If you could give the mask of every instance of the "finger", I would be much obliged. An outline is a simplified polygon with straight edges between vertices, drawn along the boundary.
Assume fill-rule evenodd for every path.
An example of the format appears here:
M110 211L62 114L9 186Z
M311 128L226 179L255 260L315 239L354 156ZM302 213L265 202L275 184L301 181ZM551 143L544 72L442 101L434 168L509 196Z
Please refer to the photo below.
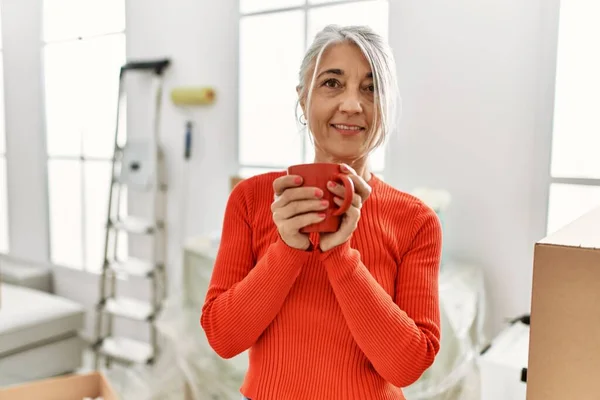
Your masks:
M339 229L335 234L339 234L341 238L342 237L346 237L350 235L357 229L360 218L360 211L354 207L350 207L345 214Z
M361 196L364 202L370 195L372 190L370 185L360 176L356 172L353 168L346 164L341 164L340 168L342 172L348 173L348 175L354 184L356 194L357 192Z
M328 184L328 188L333 194L342 199L346 198L345 197L345 189L343 185L340 185L334 182L330 181ZM354 193L352 202L352 206L360 208L361 207L364 200L363 199L358 193Z
M274 214L277 214L277 218L287 219L291 218L299 214L324 210L329 206L329 202L326 200L316 200L305 200L295 201L290 203L284 207L277 209Z
M284 225L288 225L290 230L296 232L305 227L312 224L320 222L325 218L326 214L324 213L307 213L305 214L298 215L288 220Z
M332 181L328 181L327 186L328 190L338 197L345 198L345 187L336 182Z
M344 163L340 164L340 166L341 172L349 173L355 175L357 175L356 171L349 165Z
M351 202L353 208L360 209L362 206L362 199L358 194L354 194L353 197L352 204ZM343 199L339 197L334 197L334 203L340 206L343 204Z
M354 207L351 207L346 211L344 221L346 221L350 223L354 223L355 221L357 223L361 216L361 213L359 208L352 206Z
M357 227L359 222L361 214L359 209L355 207L350 207L347 212L346 215L346 220L349 225L348 225L351 229L352 233Z
M278 178L273 181L273 188L275 196L279 196L288 188L297 187L301 185L303 181L302 177L297 175L286 175Z
M278 196L272 206L272 210L284 207L290 203L294 201L303 200L310 200L319 199L323 196L323 192L321 189L313 187L299 187L297 188L289 188L283 192L280 196Z

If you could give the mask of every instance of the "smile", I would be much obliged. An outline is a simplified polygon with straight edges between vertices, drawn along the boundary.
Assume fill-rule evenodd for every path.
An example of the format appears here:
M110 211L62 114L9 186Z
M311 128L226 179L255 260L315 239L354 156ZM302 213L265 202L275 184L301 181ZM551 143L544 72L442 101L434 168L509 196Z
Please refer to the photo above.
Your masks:
M330 125L337 130L339 132L346 135L350 135L359 133L365 129L363 127L355 125L333 124Z

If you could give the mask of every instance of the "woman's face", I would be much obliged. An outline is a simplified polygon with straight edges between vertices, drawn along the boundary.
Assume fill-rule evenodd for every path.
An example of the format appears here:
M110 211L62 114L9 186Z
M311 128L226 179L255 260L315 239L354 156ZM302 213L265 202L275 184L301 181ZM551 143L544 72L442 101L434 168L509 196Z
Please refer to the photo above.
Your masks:
M308 120L309 126L314 138L316 156L321 159L341 161L361 159L365 156L374 140L371 136L379 133L372 129L374 108L374 85L371 68L368 61L359 48L355 44L343 43L329 47L323 54L316 75L311 100L309 105ZM306 105L302 102L303 110ZM313 78L311 72L309 78Z

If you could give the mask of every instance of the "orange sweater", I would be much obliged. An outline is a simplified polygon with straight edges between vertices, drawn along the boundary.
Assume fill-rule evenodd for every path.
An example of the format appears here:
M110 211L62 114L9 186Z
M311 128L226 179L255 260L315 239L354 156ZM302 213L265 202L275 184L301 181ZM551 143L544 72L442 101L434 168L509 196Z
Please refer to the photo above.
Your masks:
M230 358L249 349L249 366L241 392L251 400L339 400L404 399L401 389L417 380L432 363L439 349L440 331L438 276L441 253L441 227L436 214L419 200L395 189L373 176L370 182L373 192L363 206L358 227L349 241L327 252L297 250L286 245L280 238L272 220L270 206L273 200L272 181L283 173L268 173L242 181L233 190L227 203L220 245L201 318L201 324L212 347L221 357Z

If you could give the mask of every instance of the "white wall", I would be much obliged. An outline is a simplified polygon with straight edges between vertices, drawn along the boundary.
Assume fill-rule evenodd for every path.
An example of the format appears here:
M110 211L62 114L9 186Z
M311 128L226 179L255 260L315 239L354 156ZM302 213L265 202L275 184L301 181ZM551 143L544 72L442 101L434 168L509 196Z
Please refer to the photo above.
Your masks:
M168 181L169 185L168 208L169 222L167 228L170 239L168 251L171 266L180 264L182 236L204 234L220 228L229 184L229 176L237 170L237 46L238 36L237 0L226 0L217 2L188 0L179 0L167 3L160 0L130 0L127 6L128 60L169 57L173 63L166 75L161 129L168 162ZM173 105L168 95L172 88L180 86L213 86L218 93L215 105L183 108ZM184 125L188 118L194 122L194 129L192 157L187 163L183 161L184 143ZM130 135L138 135L136 128L144 126L147 116L135 111L130 126ZM138 88L130 98L133 109L137 102L144 103L145 88ZM179 279L178 268L171 270L173 279Z
M41 10L42 0L4 0L0 3L2 16L2 38L4 69L7 165L10 251L12 255L39 261L47 261L49 253L48 232L48 217L46 175L46 161L45 138L43 134L43 93L41 57Z
M542 13L542 1L461 1L447 2L435 0L413 1L392 1L391 43L397 57L404 107L400 132L391 145L394 159L389 163L392 184L407 190L423 185L448 189L454 198L446 219L446 245L450 256L476 263L484 268L491 307L492 329L496 332L504 320L529 311L533 244L544 234L549 169L550 129L552 90L541 92L540 86L552 82L553 69L547 57L553 54L555 27L548 19L555 16L558 4L545 2L547 15Z
M485 269L492 304L492 326L496 331L503 319L528 310L531 284L531 253L534 241L543 235L546 204L549 140L548 135L552 93L546 86L553 76L552 68L540 64L552 61L554 33L553 19L544 17L541 0L525 2L514 0L505 1L459 2L391 0L390 30L391 42L397 58L404 108L400 134L392 139L386 179L405 191L423 185L447 188L453 195L453 203L447 217L446 245L450 255L477 263ZM236 171L237 91L237 0L207 1L175 0L168 3L157 0L128 0L128 58L172 57L173 65L167 74L166 91L178 85L211 85L217 88L218 100L214 106L191 111L197 127L194 139L194 151L187 175L182 161L184 113L165 96L162 128L169 161L170 191L170 261L173 266L179 261L180 231L186 236L207 233L219 229L228 192L228 176ZM38 177L31 183L39 189L19 190L11 194L11 216L20 227L11 226L11 243L26 243L25 231L36 232L40 239L32 244L37 255L47 252L47 226L41 220L46 206L45 187ZM57 292L92 306L98 283L78 273L57 269ZM22 73L13 68L13 79L19 79L20 87L7 87L7 104L22 91L35 92L37 68L24 69ZM23 0L3 0L3 22L25 12ZM9 127L9 152L19 143L18 148L25 149L24 139L14 139L20 122L13 122ZM20 202L27 198L38 214L31 216L37 223L29 226ZM10 173L11 182L26 182L29 173L14 168ZM27 24L21 21L3 26L6 38ZM29 120L29 134L43 143L43 130ZM27 153L38 174L41 156L37 147ZM15 121L27 119L28 114L23 107L13 112ZM139 111L132 115L131 128L142 125ZM546 2L546 12L554 16L557 4ZM29 10L28 24L37 21ZM42 0L27 0L33 8Z

